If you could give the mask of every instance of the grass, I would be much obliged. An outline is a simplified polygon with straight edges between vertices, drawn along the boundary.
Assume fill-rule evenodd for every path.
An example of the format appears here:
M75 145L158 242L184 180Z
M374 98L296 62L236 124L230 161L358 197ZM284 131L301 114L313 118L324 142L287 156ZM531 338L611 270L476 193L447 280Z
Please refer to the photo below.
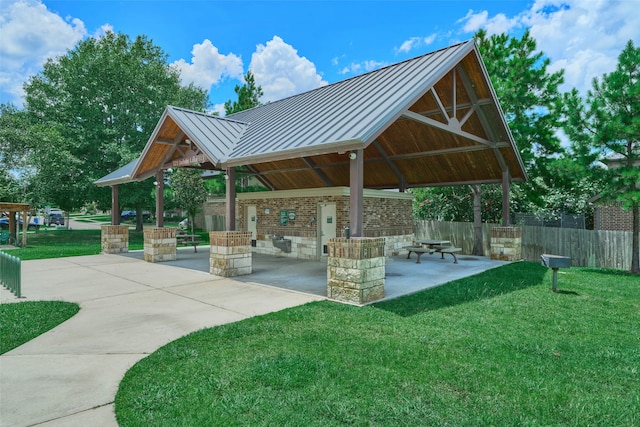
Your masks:
M55 258L88 255L92 255L101 253L101 230L48 230L35 233L29 234L27 240L27 247L14 249L9 250L12 255L24 260ZM144 243L144 237L142 232L129 231L129 250L138 250L143 249ZM207 232L198 232L202 237L204 242L208 242L209 236Z
M394 426L436 425L440 426L519 425L631 426L640 424L640 321L640 284L637 277L623 272L577 268L565 270L559 275L559 293L551 293L551 271L534 263L521 262L512 264L407 297L361 308L329 302L315 303L192 333L159 349L128 371L120 386L114 406L120 426L164 425L179 426L210 425L303 425L308 426L367 425Z
M3 354L21 345L46 332L75 315L79 310L79 306L74 303L55 301L35 301L33 302L25 302L5 304L0 305L0 354Z

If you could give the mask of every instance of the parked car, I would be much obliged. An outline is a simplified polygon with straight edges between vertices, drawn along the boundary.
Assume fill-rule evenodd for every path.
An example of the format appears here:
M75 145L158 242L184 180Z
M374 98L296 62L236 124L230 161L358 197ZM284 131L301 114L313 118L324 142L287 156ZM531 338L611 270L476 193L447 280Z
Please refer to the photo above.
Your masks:
M127 211L123 211L121 214L121 221L134 220L135 220L136 216L136 211L134 210L129 210ZM143 221L145 221L149 220L151 216L150 212L146 211L142 212Z
M45 217L45 225L50 225L48 226L55 225L64 225L64 217L65 216L60 213L52 213Z
M9 228L9 218L5 217L1 218L0 219L0 229L4 230L8 230ZM27 227L28 230L38 230L40 226L41 225L33 221L30 221ZM22 229L22 226L23 222L21 218L19 221L19 228Z

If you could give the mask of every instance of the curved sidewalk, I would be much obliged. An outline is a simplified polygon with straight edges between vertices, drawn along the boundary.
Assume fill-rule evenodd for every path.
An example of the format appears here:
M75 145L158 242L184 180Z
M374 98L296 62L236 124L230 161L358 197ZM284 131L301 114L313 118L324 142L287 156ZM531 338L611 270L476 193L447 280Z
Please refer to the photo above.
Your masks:
M87 256L22 262L22 291L24 298L16 299L4 289L0 292L1 303L42 300L61 300L80 303L80 312L56 328L0 357L0 423L3 427L40 425L51 426L117 426L113 410L113 402L120 380L131 366L163 345L196 330L232 322L325 298L213 276L206 273L113 255Z

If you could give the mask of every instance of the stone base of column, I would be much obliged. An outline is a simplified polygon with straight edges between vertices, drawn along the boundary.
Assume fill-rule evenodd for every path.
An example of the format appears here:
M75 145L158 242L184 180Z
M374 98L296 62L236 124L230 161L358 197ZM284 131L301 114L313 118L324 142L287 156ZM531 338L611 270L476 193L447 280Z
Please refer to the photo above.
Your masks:
M490 245L491 249L491 259L507 261L518 261L522 259L522 227L508 226L510 227L492 227L490 230L491 241Z
M252 273L252 262L251 241L252 233L249 231L215 231L209 233L210 239L210 273L214 275L225 277L233 277L243 275L248 275Z
M109 254L125 253L128 252L129 234L129 227L125 225L101 225L101 237L102 253Z
M159 262L176 260L176 228L144 228L144 259L148 262Z
M339 301L357 304L364 304L384 298L385 272L385 238L369 238L359 237L350 239L342 238L333 238L329 240L328 247L329 248L327 274L327 297Z

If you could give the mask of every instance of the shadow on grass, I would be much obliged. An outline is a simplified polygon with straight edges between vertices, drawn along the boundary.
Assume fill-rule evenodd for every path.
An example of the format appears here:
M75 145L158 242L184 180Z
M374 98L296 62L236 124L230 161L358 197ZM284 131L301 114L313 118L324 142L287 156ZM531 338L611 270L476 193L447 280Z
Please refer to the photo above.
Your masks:
M411 295L372 305L375 307L405 317L412 316L420 313L474 301L491 298L518 290L540 285L548 269L537 263L529 262L516 262L469 277L450 282L446 284Z

